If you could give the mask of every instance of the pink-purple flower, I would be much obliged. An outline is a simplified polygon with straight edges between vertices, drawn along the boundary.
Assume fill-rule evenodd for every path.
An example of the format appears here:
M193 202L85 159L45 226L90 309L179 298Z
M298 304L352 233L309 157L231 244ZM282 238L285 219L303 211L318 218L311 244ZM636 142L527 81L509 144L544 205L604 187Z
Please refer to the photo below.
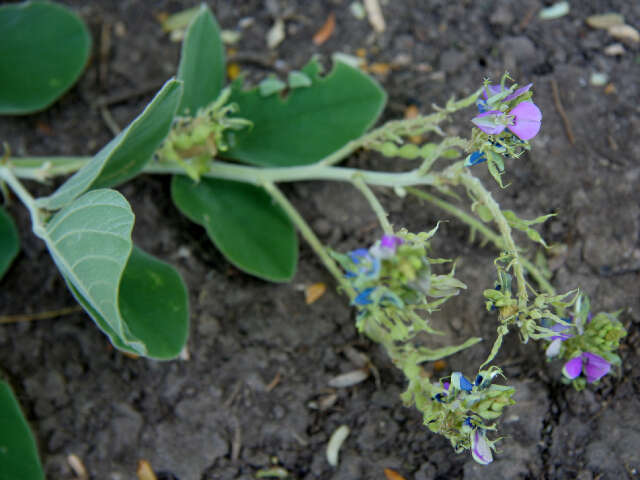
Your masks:
M563 374L571 380L577 378L583 372L589 383L597 381L609 372L611 368L611 363L599 355L588 352L583 352L582 354L569 360L563 367Z
M472 119L472 122L481 130L485 133L492 135L501 134L506 128L514 134L522 140L529 140L535 137L541 128L541 122L542 114L540 110L533 102L526 101L518 104L507 113L502 112L498 110L492 110L481 113Z

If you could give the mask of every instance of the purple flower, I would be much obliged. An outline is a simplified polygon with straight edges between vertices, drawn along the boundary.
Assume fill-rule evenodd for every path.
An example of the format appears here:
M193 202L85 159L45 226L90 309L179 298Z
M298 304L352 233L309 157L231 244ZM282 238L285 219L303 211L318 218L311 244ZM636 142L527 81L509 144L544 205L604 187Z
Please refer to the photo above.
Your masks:
M536 136L540 129L542 115L540 109L532 102L526 101L519 104L511 110L507 114L498 110L487 111L478 115L471 120L482 131L490 135L496 135L501 133L507 128L514 134L522 140L529 140Z
M363 248L359 248L348 253L348 256L355 265L361 265L358 269L358 274L363 274L368 278L377 278L380 271L380 260L372 256L368 250ZM356 274L352 272L346 272L346 278L352 278L356 276Z
M479 129L488 134L493 135L500 134L507 126L503 123L499 123L500 121L504 121L505 117L504 113L498 110L490 110L480 114L473 118L472 121Z
M522 95L528 91L529 91L533 84L534 83L530 83L530 84L524 86L518 89L514 92L506 97L503 101L507 102L515 99Z
M451 376L451 382L455 388L466 391L467 392L471 392L473 387L472 383L460 372L454 372Z
M471 434L471 447L472 455L475 461L483 465L487 465L493 461L492 453L491 448L485 436L484 432L479 429L475 429Z
M398 246L402 245L404 242L402 238L392 235L386 235L386 234L381 237L381 240L371 247L369 251L374 258L379 259L388 259L394 256L396 252Z
M373 287L369 287L359 292L357 296L355 297L354 302L357 305L362 305L360 306L368 305L373 303L373 300L369 297L371 297L371 293L376 289Z
M574 336L568 333L562 333L571 328L570 326L557 323L550 327L550 329L560 334L550 337L551 342L547 348L545 352L547 357L553 357L558 355L560 351L562 342ZM567 319L565 320L571 321L571 319Z
M514 117L513 124L508 127L510 131L523 140L528 140L534 138L538 133L541 127L541 122L542 114L540 110L533 102L527 101L520 103L508 113Z
M486 157L484 153L480 151L473 151L467 159L465 163L465 166L472 166L486 161Z
M589 352L584 352L579 356L573 358L566 363L563 368L563 374L570 379L575 379L582 373L584 373L589 383L597 381L609 372L611 368L611 364L607 360L600 356Z

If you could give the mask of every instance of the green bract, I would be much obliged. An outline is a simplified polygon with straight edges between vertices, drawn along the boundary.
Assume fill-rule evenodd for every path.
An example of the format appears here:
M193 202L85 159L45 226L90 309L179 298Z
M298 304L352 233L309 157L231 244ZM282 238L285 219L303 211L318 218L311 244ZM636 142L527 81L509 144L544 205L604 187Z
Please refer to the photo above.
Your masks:
M64 7L50 2L26 2L21 4L0 6L0 114L26 114L46 108L65 92L79 77L87 61L90 51L91 41L88 30L80 18Z

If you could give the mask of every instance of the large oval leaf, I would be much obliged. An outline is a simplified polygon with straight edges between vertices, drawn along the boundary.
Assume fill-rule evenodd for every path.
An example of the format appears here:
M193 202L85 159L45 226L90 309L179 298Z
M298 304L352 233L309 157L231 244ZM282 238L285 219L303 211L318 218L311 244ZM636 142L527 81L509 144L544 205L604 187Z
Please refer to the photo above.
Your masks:
M18 232L12 218L4 209L0 207L0 279L4 275L19 251L19 237Z
M179 103L182 91L182 82L173 79L168 81L144 110L131 124L104 147L82 168L71 177L51 195L37 200L38 206L51 210L56 210L66 205L78 196L92 188L101 188L119 184L138 174L151 159L154 153L168 134Z
M0 6L0 114L26 114L43 109L52 103L59 97L78 79L88 59L91 42L88 30L80 18L63 6L48 2L28 2L21 4Z
M120 286L119 306L123 318L132 333L146 344L148 358L169 359L178 356L187 341L189 321L188 294L181 277L173 267L134 247L124 272Z
M225 59L224 48L220 33L220 29L210 9L203 3L199 12L190 23L183 42L178 73L178 78L184 82L184 91L179 109L179 114L188 114L194 116L198 109L207 105L215 100L224 86L225 74Z
M184 176L175 176L172 181L171 193L174 202L181 212L193 221L205 227L209 237L230 262L246 272L269 281L280 282L289 281L294 275L297 262L298 246L295 230L285 213L277 206L263 189L250 185L226 180L202 179L197 183Z
M18 403L11 389L7 383L0 379L0 480L43 480L44 476L39 458L35 441Z
M89 314L97 313L109 326L116 338L140 354L146 354L145 345L131 333L121 316L118 303L120 280L132 249L131 233L135 217L125 198L114 190L102 189L88 192L60 211L49 221L43 231L37 232L46 243L56 265L80 302L85 306L91 307Z
M310 164L318 161L364 133L376 121L386 102L386 94L375 81L360 71L340 62L336 62L330 74L323 78L318 75L321 66L313 60L303 71L312 81L312 86L292 89L285 99L276 94L263 96L257 88L249 91L242 91L239 83L234 83L231 101L239 106L238 115L253 122L253 128L230 134L231 149L222 154L227 157L262 166L289 166Z
M172 359L179 355L186 343L189 323L188 298L186 288L179 274L169 265L144 252L135 246L122 276L119 295L119 307L122 318L131 334L136 336L146 347L145 357L161 360ZM65 278L70 289L78 301L91 316L102 331L109 337L112 344L118 349L135 354L141 354L121 338L111 325L78 291L69 280Z

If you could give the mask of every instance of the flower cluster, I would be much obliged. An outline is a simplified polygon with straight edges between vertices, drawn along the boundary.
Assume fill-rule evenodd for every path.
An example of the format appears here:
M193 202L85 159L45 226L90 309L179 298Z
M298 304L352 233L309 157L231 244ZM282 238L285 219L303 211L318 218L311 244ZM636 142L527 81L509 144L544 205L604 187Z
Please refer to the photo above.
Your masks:
M479 129L474 136L473 150L466 160L466 165L471 166L488 160L498 167L499 171L503 170L501 157L517 157L525 150L529 149L528 141L537 135L541 127L542 112L531 100L531 83L519 88L516 83L507 88L504 83L508 77L506 75L498 86L485 82L483 93L476 103L479 113L471 121Z
M403 396L405 403L415 402L419 409L423 412L425 425L432 431L444 435L451 443L456 452L470 450L475 461L485 465L492 462L495 440L487 439L487 431L495 430L495 426L487 423L500 416L504 407L515 403L511 396L516 392L512 387L493 384L494 378L502 372L495 366L479 372L472 384L461 372L454 372L449 379L438 384L433 384L427 380L412 382Z
M363 321L370 318L390 331L393 340L407 340L420 330L434 332L427 325L425 320L417 312L421 310L431 312L448 298L466 287L463 283L453 277L454 271L446 275L432 274L432 264L447 262L443 259L433 259L428 257L429 239L436 233L437 227L430 231L415 234L402 230L393 235L384 235L368 249L360 248L352 251L345 255L332 252L333 257L339 262L345 271L345 277L357 292L353 302L358 310L358 328L362 328Z
M601 312L594 316L590 312L589 298L581 293L575 304L573 315L562 318L563 323L555 323L548 328L557 334L548 337L550 341L546 350L546 355L549 359L558 357L566 360L562 371L568 381L573 381L574 386L578 389L582 389L588 383L596 382L611 371L612 365L620 365L620 358L614 351L618 349L620 340L626 335L626 331L617 317L617 313L612 314Z

